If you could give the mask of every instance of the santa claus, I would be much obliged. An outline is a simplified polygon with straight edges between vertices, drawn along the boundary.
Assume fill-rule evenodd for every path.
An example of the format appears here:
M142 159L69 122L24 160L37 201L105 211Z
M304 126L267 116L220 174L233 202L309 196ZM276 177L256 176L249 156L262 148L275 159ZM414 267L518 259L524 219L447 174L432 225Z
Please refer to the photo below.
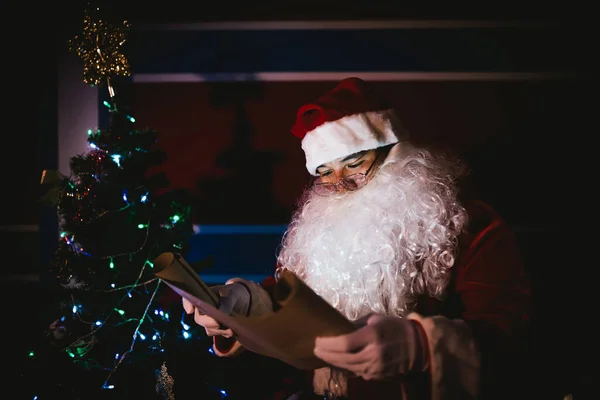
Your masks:
M492 208L468 194L462 184L466 169L460 160L414 145L392 108L363 81L357 78L347 78L325 95L299 109L292 133L300 139L306 158L306 169L315 178L305 192L284 236L278 258L278 267L291 270L334 307L359 326L356 331L343 336L316 338L314 353L332 367L315 370L312 377L312 392L330 398L424 398L441 399L518 397L518 355L531 313L530 290L513 232ZM249 304L242 312L258 315L272 308L265 291L269 284L258 285L238 279L228 282L237 304ZM230 338L233 333L206 316L196 313L196 319L215 340L215 353L225 357L236 353L243 348L234 342L226 343L217 338ZM234 296L235 283L241 283L245 294ZM185 311L194 312L193 307L184 300Z

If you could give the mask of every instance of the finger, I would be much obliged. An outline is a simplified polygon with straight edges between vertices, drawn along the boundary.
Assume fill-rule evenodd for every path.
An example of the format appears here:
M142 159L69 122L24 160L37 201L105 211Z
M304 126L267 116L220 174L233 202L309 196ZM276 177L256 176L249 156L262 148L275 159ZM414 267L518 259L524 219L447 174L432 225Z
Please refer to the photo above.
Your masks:
M248 289L245 285L237 282L225 285L220 291L219 310L220 311L226 314L230 314L247 315L251 299L250 293Z
M365 363L373 359L372 345L368 345L360 351L356 352L342 352L335 350L330 350L316 347L313 351L315 355L323 360L348 369L351 366Z
M329 365L349 371L353 373L358 373L363 371L359 366L367 363L359 353L342 353L338 352L316 349L314 351L315 356L327 363Z
M219 323L213 318L204 314L201 314L197 309L194 315L194 320L197 324L209 329L218 329L219 327Z
M373 364L369 361L358 363L346 363L340 362L336 365L329 362L327 363L347 372L349 376L354 376L363 378L365 380L370 380L377 377L376 371L375 373Z
M344 335L329 337L317 337L315 341L315 350L321 350L329 352L352 353L358 352L365 348L368 344L376 341L376 333L372 326L368 325L358 329L351 333Z
M222 336L226 338L231 338L233 335L233 331L230 329L210 329L206 328L205 330L207 334L207 336Z
M367 381L378 378L379 376L378 372L374 368L373 364L366 362L367 363L355 364L349 367L353 369L349 370L356 375Z
M232 335L231 329L229 329L221 324L213 318L204 314L201 314L197 309L194 318L195 322L199 325L203 326L207 332L208 335L210 336L223 335L221 336L231 337Z
M373 315L369 315L367 319L366 317L366 324L369 325L375 325L382 321L385 317L382 316L377 314L371 314Z
M184 309L187 314L191 314L194 310L194 307L190 301L185 298L182 297L182 301L183 307Z
M359 328L364 326L368 324L368 322L371 318L374 315L372 314L368 314L364 316L353 321L352 322L355 326Z
M233 283L239 283L246 284L254 281L248 281L242 278L236 277L237 278L232 278L226 281L226 285Z

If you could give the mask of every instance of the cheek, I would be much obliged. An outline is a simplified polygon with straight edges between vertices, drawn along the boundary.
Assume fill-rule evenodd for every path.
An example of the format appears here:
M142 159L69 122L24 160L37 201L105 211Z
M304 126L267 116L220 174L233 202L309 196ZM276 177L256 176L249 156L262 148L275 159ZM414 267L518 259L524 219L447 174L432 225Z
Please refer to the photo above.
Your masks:
M344 177L346 177L358 174L364 174L369 170L368 166L366 167L361 167L363 166L360 167L351 169L349 168L344 171L343 176Z
M337 181L335 177L336 176L332 174L324 177L322 177L320 178L320 182L323 183L334 183Z

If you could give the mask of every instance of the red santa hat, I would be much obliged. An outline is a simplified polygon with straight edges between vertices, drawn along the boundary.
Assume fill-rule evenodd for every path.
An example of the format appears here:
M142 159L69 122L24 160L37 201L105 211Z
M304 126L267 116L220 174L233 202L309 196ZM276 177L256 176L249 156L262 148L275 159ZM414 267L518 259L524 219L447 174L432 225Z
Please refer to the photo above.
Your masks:
M316 171L317 167L323 164L354 153L393 144L409 138L408 133L402 126L390 105L361 79L353 77L342 80L335 88L312 102L301 106L298 111L296 121L291 130L293 134L301 139L302 148L305 153L307 170L312 175L318 175Z

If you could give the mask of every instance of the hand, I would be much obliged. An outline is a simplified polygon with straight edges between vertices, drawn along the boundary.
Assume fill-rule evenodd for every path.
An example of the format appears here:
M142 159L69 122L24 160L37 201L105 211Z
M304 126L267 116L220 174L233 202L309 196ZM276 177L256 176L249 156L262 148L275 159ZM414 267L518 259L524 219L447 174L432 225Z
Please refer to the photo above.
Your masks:
M268 293L259 285L254 282L245 280L241 278L234 278L227 281L225 285L214 286L210 288L219 294L219 310L225 313L246 316L255 316L265 314L273 309L272 302ZM204 327L208 336L222 336L226 338L231 338L233 334L232 330L220 325L216 320L202 313L196 308L186 299L182 298L183 307L187 314L194 313L194 321L198 324Z
M426 349L422 349L424 341L423 334L417 322L396 317L372 314L360 321L361 325L365 321L367 322L352 333L333 337L318 337L315 342L314 355L331 365L348 371L366 380L389 380L416 370L423 370L423 355Z

